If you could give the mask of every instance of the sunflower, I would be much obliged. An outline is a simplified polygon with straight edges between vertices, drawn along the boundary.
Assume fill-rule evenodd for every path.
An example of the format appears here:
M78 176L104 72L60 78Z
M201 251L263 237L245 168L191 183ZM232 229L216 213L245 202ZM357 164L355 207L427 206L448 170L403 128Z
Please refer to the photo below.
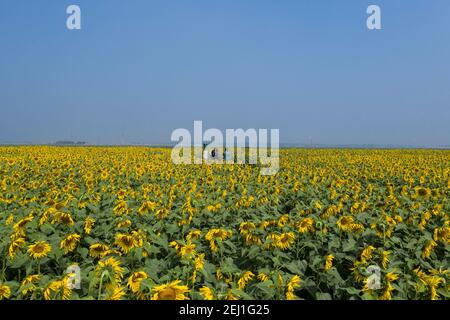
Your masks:
M192 239L196 240L197 239L201 236L201 231L196 229L192 230L187 234L186 239L188 241L192 240Z
M295 236L293 232L289 232L287 233L283 233L276 237L275 244L276 247L282 250L285 250L289 248L293 244L295 240Z
M359 283L363 283L364 282L366 278L363 275L360 270L360 267L362 263L358 261L355 261L352 268L350 268L352 274L355 281Z
M76 234L77 233L72 233L64 238L60 243L60 248L63 249L66 254L75 250L76 247L80 241L81 238L80 235Z
M265 282L265 281L269 280L269 276L267 274L263 273L259 273L257 277L261 282Z
M41 216L39 220L39 225L42 225L47 222L50 217L54 215L57 211L55 208L51 207L44 211L44 212Z
M318 199L314 204L314 206L315 208L320 210L322 207L322 205Z
M95 270L97 275L99 277L106 271L108 272L110 276L115 282L119 283L122 281L124 269L121 266L119 261L113 257L110 257L103 260L99 261L97 266Z
M131 226L132 222L128 219L123 221L122 221L118 223L116 228L119 229L123 228L127 228L127 227Z
M100 177L102 180L106 180L109 176L109 174L107 170L105 169L103 169L100 175Z
M71 295L71 290L69 287L67 283L67 279L66 277L61 280L57 280L52 282L45 288L44 293L44 299L47 300L69 300Z
M281 228L285 226L285 225L289 220L289 216L288 214L284 214L278 219L277 226Z
M151 300L185 300L189 298L184 295L189 292L189 288L187 286L179 285L182 280L177 280L170 283L154 287L152 290L153 295Z
M204 260L205 254L203 253L197 255L194 260L194 267L196 271L201 271L203 269L204 265Z
M19 250L25 243L25 238L20 237L12 241L8 248L8 254L11 259L13 259L16 254Z
M228 300L238 300L238 297L235 296L231 290L228 290L227 295L225 299Z
M286 299L288 300L292 300L296 299L296 296L294 294L295 289L299 287L300 285L300 278L298 275L294 275L288 282L286 286Z
M449 269L445 269L442 267L438 268L440 269L430 269L430 273L434 275L447 275L450 271Z
M376 248L370 245L369 245L362 251L361 256L361 261L362 263L366 263L368 261L372 259L372 254L375 249Z
M156 207L158 205L154 202L150 201L146 201L139 207L138 212L140 215L144 215L148 213L149 211L153 211Z
M299 232L299 233L303 233L312 232L314 231L314 225L313 227L314 221L313 219L308 217L309 218L305 218L301 221L297 223L297 228Z
M97 243L98 244L94 244L89 247L89 252L92 257L97 258L101 258L105 256L107 251L109 250L109 247L103 244Z
M343 231L344 231L348 230L350 226L354 221L353 217L349 216L341 216L336 223L339 229L340 229Z
M138 231L134 230L131 232L131 236L134 238L135 242L134 241L134 246L139 248L142 247L143 247L144 243L147 239L146 232L141 229L136 230Z
M173 248L178 251L179 251L182 245L177 241L173 240L175 241L171 241L169 244L169 246Z
M90 180L93 179L94 175L92 172L87 172L84 177L85 177L86 180Z
M51 222L53 224L58 223L66 225L74 225L74 221L70 213L67 213L58 211L58 212L55 213L53 218Z
M385 277L386 281L388 282L392 282L398 279L399 277L399 275L395 273L391 272L388 272Z
M121 256L122 254L122 252L117 250L110 250L112 249L108 250L105 252L103 257L109 256L112 255Z
M424 259L428 259L436 246L438 245L434 240L430 240L427 245L423 248L422 254L422 258Z
M7 299L11 296L11 291L10 287L5 284L0 284L0 300Z
M435 228L433 232L433 240L437 242L437 241L441 241L448 244L449 242L450 244L450 227L443 227L441 228Z
M324 270L327 271L333 266L333 261L335 257L331 254L328 254L330 255L327 255L325 263Z
M195 252L196 245L191 243L189 243L180 247L180 251L179 252L182 257L190 257L194 255L195 255L196 251Z
M159 219L163 219L168 216L169 212L170 211L166 208L161 208L156 211L155 216Z
M251 271L247 271L242 274L243 275L239 278L238 282L238 286L239 290L240 290L244 289L248 282L251 281L254 276L254 275Z
M93 228L95 223L95 219L90 217L87 217L84 224L84 231L86 234L90 234Z
M275 246L275 242L276 242L279 236L275 233L269 233L266 237L266 242L267 242L265 246L269 249L273 248Z
M260 227L259 228L263 230L267 229L267 227L271 226L271 225L270 221L263 221L260 225Z
M107 291L108 293L105 299L106 300L121 300L124 295L125 295L125 291L123 287L118 285L112 285L107 288Z
M116 215L120 215L128 212L129 208L128 207L128 203L124 200L119 200L117 204L113 209L113 211Z
M27 251L30 256L34 259L40 259L46 257L48 254L52 249L51 245L48 242L44 241L39 241L29 246Z
M430 294L430 298L431 300L435 300L439 298L439 294L438 294L437 290L439 287L439 285L445 281L444 278L435 276L427 276L425 282L426 280L426 284L429 288Z
M230 230L216 229L210 229L205 236L206 240L210 241L210 247L211 251L216 252L218 251L218 248L217 244L216 239L221 239L219 240L223 241L231 237L232 233Z
M348 226L348 230L358 233L360 233L364 231L364 226L361 224L357 223L353 223Z
M231 237L232 232L230 230L218 229L212 229L208 231L209 232L205 235L205 239L211 241L209 240L216 239L220 239L223 241Z
M431 190L429 188L417 187L415 188L416 196L416 197L420 197L425 198L429 197L431 194Z
M29 215L25 217L20 220L15 224L13 226L13 230L17 232L22 232L23 230L26 225L27 224L33 220L34 216L31 214L29 214Z
M21 290L22 295L26 295L32 292L36 289L36 286L33 284L39 281L41 277L39 274L35 274L37 275L30 275L25 278L21 283L22 291Z
M381 264L384 269L386 269L388 267L390 254L391 254L391 251L383 251L381 257Z
M252 222L242 222L239 227L240 231L240 232L242 235L246 235L250 233L251 231L252 230L256 228L255 224Z
M213 290L206 286L204 286L200 288L199 291L203 296L204 298L204 300L214 300L214 295Z
M386 285L382 294L379 299L382 300L391 300L392 298L392 293L394 290L394 288L391 283L399 278L398 274L396 274L392 272L388 272L385 277L386 281Z
M418 225L421 230L425 230L424 229L427 223L430 219L431 217L431 213L429 211L425 211L427 212L424 212L422 218L421 216L421 220Z
M249 233L245 235L245 239L246 243L250 245L254 244L258 244L258 245L262 243L262 241L257 235Z
M129 277L128 282L127 284L131 291L136 294L140 292L140 288L141 284L142 281L148 278L148 274L143 271L138 271L140 272L135 272Z
M135 239L132 235L122 234L118 234L117 233L115 242L125 254L131 251L131 249L135 248L136 247L136 243Z
M7 226L13 223L14 221L14 215L12 214L11 213L5 221L5 226Z

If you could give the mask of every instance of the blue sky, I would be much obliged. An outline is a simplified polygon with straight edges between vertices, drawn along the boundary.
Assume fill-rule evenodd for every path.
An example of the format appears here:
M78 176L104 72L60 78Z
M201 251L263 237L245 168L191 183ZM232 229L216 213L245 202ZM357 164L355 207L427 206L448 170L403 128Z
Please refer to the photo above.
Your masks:
M203 120L204 128L279 128L281 143L426 145L450 145L450 0L347 0L297 1L238 0L106 1L0 0L0 142L24 142L43 143L59 140L82 140L97 144L144 143L168 143L175 128L193 129L193 120ZM71 4L80 5L82 12L82 30L70 31L66 28L66 7ZM369 4L378 4L382 11L382 30L370 31L366 28L366 9Z

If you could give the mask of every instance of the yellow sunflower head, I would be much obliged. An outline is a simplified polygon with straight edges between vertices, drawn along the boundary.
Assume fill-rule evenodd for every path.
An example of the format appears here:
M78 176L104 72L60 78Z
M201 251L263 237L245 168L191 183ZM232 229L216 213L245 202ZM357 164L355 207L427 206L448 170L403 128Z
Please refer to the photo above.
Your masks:
M11 296L11 291L10 287L5 284L0 284L0 300L7 299Z
M35 283L39 281L41 277L39 274L35 274L37 275L32 275L28 276L22 281L21 286L21 291L22 295L26 295L29 293L33 292L36 288Z
M113 279L116 283L120 283L122 281L124 269L121 266L120 261L116 259L113 257L108 257L110 258L106 258L103 260L99 261L97 266L95 270L97 275L101 278L102 274L108 273L110 275L110 279Z
M25 238L20 237L12 241L8 248L8 254L11 259L13 259L16 254L19 250L25 243Z
M295 240L295 236L293 232L289 232L287 233L283 233L278 236L275 240L275 246L282 250L285 250L289 248L293 244Z
M47 300L69 300L71 295L71 290L67 282L67 278L66 277L61 280L57 280L50 282L48 286L45 288L44 293L44 299Z
M89 251L90 255L95 258L101 258L105 256L107 251L109 250L109 247L103 244L98 243L90 246Z
M81 238L79 234L73 233L64 238L60 243L60 248L63 249L66 254L75 250L76 247L80 241Z
M137 293L140 292L140 288L141 284L142 281L148 278L148 274L143 271L139 271L132 274L128 280L128 282L127 284L130 289L133 293Z
M107 291L107 295L105 299L108 300L121 300L122 298L125 294L125 288L121 286L117 285L113 284L115 285L108 286Z
M344 231L348 230L350 226L354 221L353 217L349 216L341 216L336 223L340 230Z
M205 300L214 300L214 292L209 287L205 286L204 286L199 289L199 290L202 295L203 296Z
M119 247L125 254L131 251L131 249L135 248L136 246L136 239L132 235L122 234L117 234L116 236L116 240L115 242Z
M52 249L51 245L48 242L44 241L38 241L28 247L28 254L34 259L40 259L46 257L50 252Z
M154 287L152 290L153 295L152 296L152 300L185 300L189 298L185 294L189 292L189 288L187 286L179 285L181 282L181 280L177 280L170 283Z
M327 271L332 268L333 264L334 256L332 254L328 254L330 255L327 255L325 263L325 268L324 266L325 271Z

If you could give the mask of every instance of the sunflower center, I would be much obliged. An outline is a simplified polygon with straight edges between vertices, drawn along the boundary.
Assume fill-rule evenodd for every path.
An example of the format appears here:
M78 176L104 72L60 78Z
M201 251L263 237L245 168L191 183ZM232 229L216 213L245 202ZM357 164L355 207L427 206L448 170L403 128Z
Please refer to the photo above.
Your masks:
M132 246L133 242L133 239L131 238L125 237L127 238L125 238L122 240L124 245L128 247Z
M166 288L160 292L158 296L160 300L174 300L176 297L176 290L172 288Z
M419 195L424 196L428 193L427 192L425 189L419 189Z
M35 247L34 250L35 253L42 253L44 250L45 248L43 247L45 246L39 245Z

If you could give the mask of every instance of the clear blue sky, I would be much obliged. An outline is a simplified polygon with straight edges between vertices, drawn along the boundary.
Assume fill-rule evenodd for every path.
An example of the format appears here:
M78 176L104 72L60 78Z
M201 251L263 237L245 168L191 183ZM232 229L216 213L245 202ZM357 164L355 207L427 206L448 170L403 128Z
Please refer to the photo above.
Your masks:
M172 130L182 127L192 129L194 120L203 120L206 128L279 128L281 143L366 144L403 144L424 146L450 144L450 0L327 0L317 1L261 0L136 0L130 1L0 0L0 142L25 142L42 143L66 139L87 141L91 143L169 143ZM383 31L369 31L366 27L366 9L369 4L381 5ZM71 4L80 5L82 12L82 31L66 30L66 7Z

